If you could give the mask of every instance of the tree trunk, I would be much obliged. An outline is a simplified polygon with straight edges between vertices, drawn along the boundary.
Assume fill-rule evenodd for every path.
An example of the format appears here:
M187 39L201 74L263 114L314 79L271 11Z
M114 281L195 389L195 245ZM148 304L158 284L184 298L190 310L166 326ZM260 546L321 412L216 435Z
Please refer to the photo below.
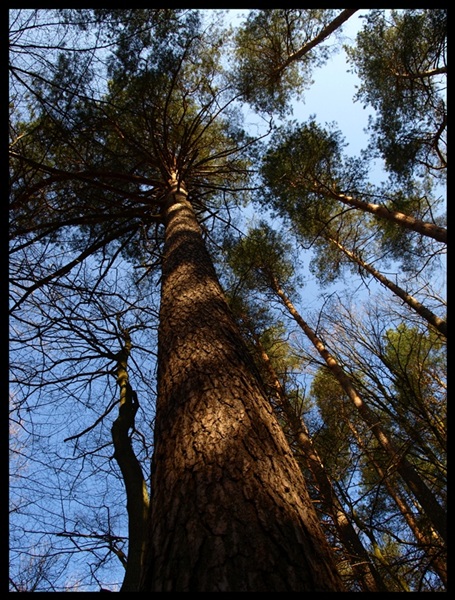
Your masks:
M353 14L360 9L343 9L341 13L330 23L316 36L297 51L289 55L285 61L275 71L275 76L279 75L292 63L300 59L311 51L316 46L321 43L335 31L343 25Z
M314 187L315 191L329 197L337 200L348 206L365 211L378 217L394 223L404 228L421 234L446 244L447 242L447 229L436 225L432 223L425 222L412 216L398 211L390 210L385 206L363 201L351 196L341 193L329 188L321 183L315 182Z
M375 458L375 451L369 451L363 441L362 437L352 423L349 418L343 417L350 429L359 447L363 453L368 459L386 488L391 498L394 502L415 538L419 544L420 548L424 550L434 570L439 576L445 587L447 587L447 553L444 542L434 529L430 529L430 531L425 531L425 527L421 520L400 491L400 487L394 479L381 466ZM369 534L369 529L365 528L362 523L358 523L358 527L365 535L369 536L373 546L376 545L373 536ZM402 591L410 591L406 589Z
M281 288L276 278L271 276L271 286L284 305L315 347L347 395L353 403L364 422L368 425L373 434L390 458L390 469L395 468L415 497L438 533L445 542L447 542L447 515L445 510L438 502L433 493L400 450L389 438L383 430L376 416L364 402L352 384L349 377L302 317L296 309L289 298Z
M145 536L149 506L148 492L141 466L134 452L129 434L129 430L134 428L135 418L138 407L137 395L130 385L128 376L127 365L131 347L131 341L128 331L124 330L125 342L124 346L117 356L117 383L120 389L119 415L113 423L111 431L115 451L114 456L120 468L125 486L127 501L128 525L128 554L125 566L125 577L120 591L137 591L143 564L144 553L146 545L146 536Z
M387 278L373 267L369 264L364 262L359 256L345 247L336 239L329 236L326 239L343 252L347 257L373 276L377 280L399 297L412 309L447 338L447 322L439 317L419 302L411 295Z
M361 541L339 499L306 427L302 419L297 415L280 382L270 359L259 338L252 332L253 338L270 377L270 385L275 393L276 401L283 411L299 449L302 459L312 474L319 491L319 496L325 507L325 513L331 517L352 569L358 583L364 592L388 592L387 588L381 576L377 571Z
M162 212L166 228L160 317L158 364L158 393L151 489L151 509L149 529L149 548L140 591L167 592L241 592L344 591L329 547L320 527L299 468L263 392L259 377L227 305L186 192L172 181L172 188Z

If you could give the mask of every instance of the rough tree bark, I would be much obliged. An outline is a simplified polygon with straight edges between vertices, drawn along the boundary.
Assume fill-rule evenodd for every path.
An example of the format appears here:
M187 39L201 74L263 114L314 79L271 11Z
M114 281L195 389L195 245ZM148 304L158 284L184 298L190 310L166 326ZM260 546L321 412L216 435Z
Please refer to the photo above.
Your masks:
M158 360L158 393L151 489L151 511L148 535L149 547L140 591L234 592L313 591L328 592L344 590L333 560L332 552L321 530L300 470L266 399L259 377L226 302L185 189L174 180L162 214L166 228L161 300Z

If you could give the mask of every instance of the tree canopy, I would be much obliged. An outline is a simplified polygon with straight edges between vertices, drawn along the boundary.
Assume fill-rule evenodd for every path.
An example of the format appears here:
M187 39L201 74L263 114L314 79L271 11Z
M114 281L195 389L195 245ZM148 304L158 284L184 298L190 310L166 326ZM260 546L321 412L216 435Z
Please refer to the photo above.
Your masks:
M231 9L9 9L9 70L10 514L10 591L446 591L446 306L445 289L447 129L446 83L447 15L446 9L250 9L239 17ZM353 100L372 110L363 151L354 157L348 152L349 132L302 111L306 94L329 62L342 53L359 82ZM356 20L355 34L348 39L343 32Z

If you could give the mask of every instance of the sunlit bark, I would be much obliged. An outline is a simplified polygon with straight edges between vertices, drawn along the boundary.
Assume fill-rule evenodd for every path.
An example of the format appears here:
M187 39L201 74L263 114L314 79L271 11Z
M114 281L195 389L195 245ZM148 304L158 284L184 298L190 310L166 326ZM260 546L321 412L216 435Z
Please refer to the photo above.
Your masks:
M267 401L252 359L246 349L226 302L185 190L174 179L164 212L166 230L160 318L158 367L158 393L151 489L151 517L149 533L149 553L141 591L237 591L343 591L329 548L320 527L299 468Z

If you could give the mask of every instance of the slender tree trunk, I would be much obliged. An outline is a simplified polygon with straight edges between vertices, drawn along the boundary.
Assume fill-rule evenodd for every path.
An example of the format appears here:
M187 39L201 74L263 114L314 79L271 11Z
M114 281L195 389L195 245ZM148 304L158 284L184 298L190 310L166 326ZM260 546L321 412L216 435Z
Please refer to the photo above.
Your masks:
M398 211L390 210L385 206L363 201L351 196L336 191L316 181L313 183L315 191L329 197L337 200L348 206L368 212L378 217L395 223L400 226L436 240L443 243L447 243L447 229L421 220Z
M185 190L174 181L162 214L166 227L160 317L158 364L158 393L151 489L151 509L148 535L149 551L140 591L148 592L287 591L344 591L329 547L321 529L298 465L264 394L255 367L227 305Z
M350 379L338 363L295 308L291 301L279 285L277 279L272 276L271 280L272 288L315 347L358 411L363 420L367 424L382 447L390 457L391 463L412 492L436 530L444 541L447 542L447 516L445 511L439 504L431 491L411 464L384 432L377 418L364 402L352 384Z
M256 344L270 377L271 386L275 393L277 402L284 413L303 458L318 487L321 499L325 505L327 514L329 514L336 528L339 537L358 582L365 592L388 592L387 588L371 561L369 556L357 534L337 495L320 457L312 442L304 422L299 418L288 399L267 353L258 337L252 333Z
M353 14L360 9L343 9L343 11L316 36L309 42L302 47L297 51L287 57L287 58L274 73L275 77L279 75L292 63L300 59L316 46L321 43L335 31L343 25Z
M143 566L144 553L146 544L146 529L149 506L149 500L147 486L143 476L142 468L134 452L129 435L129 430L134 428L135 417L138 407L137 393L130 386L127 369L127 364L131 348L129 333L124 331L125 345L117 357L117 383L120 389L119 415L113 424L111 430L114 447L114 456L120 468L125 486L127 502L128 524L128 553L125 568L125 575L121 591L138 591L138 586Z
M369 451L365 445L361 435L353 425L349 418L344 417L359 447L373 466L387 490L391 498L395 503L405 521L415 537L419 544L420 548L424 549L433 569L439 576L445 587L447 587L447 552L443 541L436 531L425 532L420 519L416 517L416 511L413 511L408 502L400 492L400 487L396 484L395 477L390 478L375 458L374 452ZM373 546L378 546L370 530L363 525L364 524L359 522L358 526L371 540Z
M400 298L412 309L447 338L447 322L440 318L400 287L391 281L369 264L364 262L358 255L350 251L334 238L328 237L327 239L344 253L347 257L372 275L374 278L385 286Z

